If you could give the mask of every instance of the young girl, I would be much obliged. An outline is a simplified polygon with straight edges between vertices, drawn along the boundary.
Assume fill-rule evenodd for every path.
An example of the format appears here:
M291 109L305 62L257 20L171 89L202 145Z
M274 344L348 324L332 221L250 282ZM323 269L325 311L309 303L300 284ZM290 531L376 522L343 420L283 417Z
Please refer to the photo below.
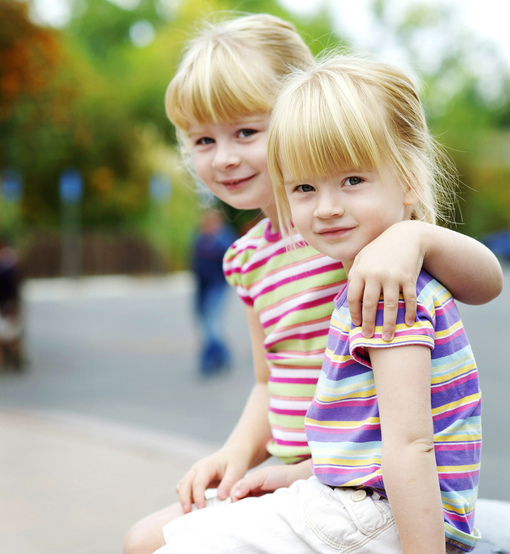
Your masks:
M149 516L134 526L128 535L124 547L126 553L151 552L163 543L162 528L165 523L191 510L194 503L200 509L206 505L204 493L208 487L217 486L218 499L228 499L232 486L248 471L273 454L285 462L296 462L310 457L304 430L304 416L312 399L323 358L333 299L346 277L341 263L321 254L295 237L300 255L287 251L293 240L280 236L276 207L267 166L267 141L270 107L279 83L292 66L305 67L313 61L309 50L291 25L271 15L254 15L236 18L212 27L192 41L167 92L166 105L170 119L176 125L184 154L200 179L218 198L239 209L262 209L268 217L232 246L225 259L226 276L245 302L252 340L256 382L240 419L226 443L219 451L194 465L178 484L179 503ZM488 302L501 291L501 274L498 262L487 249L471 238L415 220L405 232L405 236L392 227L359 255L350 274L350 304L353 320L360 325L363 316L363 334L371 337L381 290L385 297L384 320L384 339L393 338L400 289L406 301L406 322L411 325L415 320L416 281L421 265L451 287L459 300L472 303Z
M351 322L345 286L335 299L324 362L312 404L304 422L313 460L291 466L265 469L246 477L232 488L233 499L259 492L263 483L275 493L230 504L219 510L195 511L165 526L167 545L157 552L339 552L432 554L473 550L480 537L473 523L480 461L480 395L476 365L451 294L437 281L423 270L417 281L417 319L411 327L405 326L403 308L399 312L394 340L386 343L382 337L382 315L377 317L374 337L364 337L360 328ZM405 230L416 220L434 223L449 182L443 175L414 85L401 71L385 64L338 55L305 71L297 71L285 86L274 107L269 140L269 160L282 227L291 233L293 224L307 243L342 263L348 273L358 253L394 224Z

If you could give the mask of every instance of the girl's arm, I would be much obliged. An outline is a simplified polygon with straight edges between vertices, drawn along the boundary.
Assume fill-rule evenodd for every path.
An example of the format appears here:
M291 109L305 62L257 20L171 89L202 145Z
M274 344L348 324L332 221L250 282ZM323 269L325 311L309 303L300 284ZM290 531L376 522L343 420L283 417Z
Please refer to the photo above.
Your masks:
M393 225L363 249L358 255L349 273L349 286L348 299L352 320L355 325L362 325L364 337L372 337L374 330L375 316L381 292L384 296L384 315L383 338L389 340L393 339L398 308L398 294L402 291L406 306L406 324L413 325L416 312L416 281L422 267L445 286L457 300L469 304L483 304L497 297L502 290L503 278L501 267L495 255L481 243L472 238L439 226L417 221L403 221Z
M431 406L430 377L431 357L429 348L423 346L405 346L389 348L368 348L373 369L379 407L382 436L382 470L386 492L399 532L404 554L445 554L445 537L444 520L435 455Z
M193 501L199 509L205 506L204 492L209 487L218 485L218 498L223 499L228 498L232 486L245 475L246 471L262 462L269 457L265 445L272 436L267 417L269 402L267 384L269 377L269 369L266 362L264 345L265 333L253 308L246 307L251 338L255 372L255 384L250 394L240 419L223 447L217 452L194 464L179 483L177 489L180 503L185 513L190 512Z

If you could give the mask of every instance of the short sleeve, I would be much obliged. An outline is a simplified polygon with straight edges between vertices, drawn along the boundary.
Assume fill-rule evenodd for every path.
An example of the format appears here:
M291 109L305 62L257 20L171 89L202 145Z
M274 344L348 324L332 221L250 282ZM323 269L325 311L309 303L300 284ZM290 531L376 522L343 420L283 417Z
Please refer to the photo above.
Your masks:
M268 225L268 220L266 218L260 222L247 233L232 244L225 254L223 260L223 269L225 277L229 285L235 288L236 292L244 303L253 307L253 300L250 294L250 282L252 275L253 268L251 262L254 255L260 247L261 243L265 240L265 231Z
M399 304L396 329L394 339L389 342L382 340L382 330L384 302L380 299L377 313L375 331L373 337L367 338L363 336L361 327L351 325L349 336L349 348L351 356L360 363L366 366L371 367L370 359L368 355L367 348L390 348L403 346L418 345L424 346L433 350L435 345L435 320L434 311L429 309L422 303L418 302L416 320L413 326L409 327L405 324L405 304L402 295L399 300Z

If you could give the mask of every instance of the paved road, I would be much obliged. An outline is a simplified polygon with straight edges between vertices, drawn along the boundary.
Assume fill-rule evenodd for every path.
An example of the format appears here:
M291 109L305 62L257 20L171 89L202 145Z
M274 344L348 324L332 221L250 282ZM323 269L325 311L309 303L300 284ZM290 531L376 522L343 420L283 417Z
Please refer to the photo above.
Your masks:
M26 372L19 376L0 374L0 406L77 413L217 443L224 441L241 410L252 383L248 334L243 308L233 292L230 298L225 331L233 348L235 364L231 373L220 378L203 381L198 378L194 353L197 339L192 316L192 286L188 274L179 274L168 278L143 280L120 277L87 280L76 283L66 281L32 282L26 287L27 307L27 341L29 364ZM481 496L510 501L510 477L498 478L498 474L510 458L510 412L507 408L510 373L510 267L505 267L505 289L498 299L484 306L459 305L480 369L484 407L484 433L483 470L480 488Z
M241 410L252 383L249 340L242 306L235 296L231 296L225 330L233 347L235 363L231 373L205 382L197 377L193 352L197 341L191 311L191 282L185 273L166 278L147 280L124 278L87 279L79 282L57 281L28 283L25 292L26 299L28 368L20 375L0 373L0 434L3 440L11 440L16 432L17 455L3 456L14 467L20 459L29 460L31 451L37 458L38 480L30 479L22 467L16 467L17 481L1 480L0 518L18 523L26 515L33 515L35 503L19 503L22 490L39 499L39 509L51 500L50 507L68 530L79 534L81 525L71 526L77 514L88 521L91 511L70 509L57 493L59 476L63 477L60 495L69 493L77 503L91 501L78 486L82 472L91 468L98 476L97 488L103 491L102 501L95 497L108 513L115 513L122 505L123 511L117 522L105 521L103 530L95 529L96 539L104 534L103 547L38 550L12 548L4 551L19 553L60 552L115 552L119 549L107 547L108 539L117 546L127 525L139 516L164 504L177 476L191 460L224 440ZM510 480L503 469L510 456L510 414L506 407L510 378L508 370L510 355L510 267L505 270L506 287L499 299L483 307L460 306L480 368L484 399L484 447L480 497L510 501ZM99 471L102 459L124 469ZM47 526L40 513L36 544ZM55 468L55 449L63 455L62 463ZM64 473L75 467L76 481ZM179 456L175 445L185 445L185 451ZM106 535L116 522L115 536ZM106 454L100 445L111 447ZM136 497L137 506L128 505ZM13 518L17 509L21 517ZM97 517L91 527L98 526ZM157 442L162 448L153 448Z
M199 379L195 369L195 351L197 339L192 316L192 285L186 273L168 278L151 280L136 280L121 277L85 281L76 283L65 281L28 283L26 290L27 340L29 367L22 376L1 375L0 405L75 412L172 433L188 435L212 442L222 442L242 407L252 383L249 340L242 307L233 293L229 299L228 319L225 323L226 334L233 345L236 365L231 373L220 379L205 381Z

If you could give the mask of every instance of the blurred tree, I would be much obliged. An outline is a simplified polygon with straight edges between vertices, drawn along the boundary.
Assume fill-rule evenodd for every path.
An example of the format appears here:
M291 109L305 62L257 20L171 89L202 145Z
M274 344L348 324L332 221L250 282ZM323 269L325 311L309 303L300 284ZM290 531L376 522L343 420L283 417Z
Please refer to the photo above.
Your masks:
M61 29L38 26L30 19L31 0L0 0L0 169L17 168L24 176L23 217L28 228L57 227L60 218L59 177L63 168L73 166L81 172L84 184L82 211L84 229L135 229L149 236L155 224L160 231L156 247L171 258L173 267L183 267L198 211L196 194L175 153L175 136L164 110L164 93L181 55L182 48L202 18L219 11L268 12L292 20L314 53L343 42L332 30L332 19L325 7L306 19L289 15L275 0L135 0L68 0L70 19ZM439 4L409 2L397 18L390 11L391 0L373 0L372 6L378 22L378 31L370 34L374 42L368 48L381 53L388 45L405 53L408 61L426 79L425 100L434 132L449 146L465 182L474 189L492 189L483 202L474 203L467 188L464 195L465 231L476 235L496 224L508 226L510 206L501 201L508 169L499 159L485 155L487 144L494 144L494 128L505 129L510 125L508 74L496 55L452 23L456 15ZM172 181L172 196L154 208L149 193L149 182L153 172L164 172ZM256 217L255 213L241 214L229 209L228 217L241 229ZM491 162L491 170L484 174L477 160L482 157ZM473 217L474 206L484 212Z

